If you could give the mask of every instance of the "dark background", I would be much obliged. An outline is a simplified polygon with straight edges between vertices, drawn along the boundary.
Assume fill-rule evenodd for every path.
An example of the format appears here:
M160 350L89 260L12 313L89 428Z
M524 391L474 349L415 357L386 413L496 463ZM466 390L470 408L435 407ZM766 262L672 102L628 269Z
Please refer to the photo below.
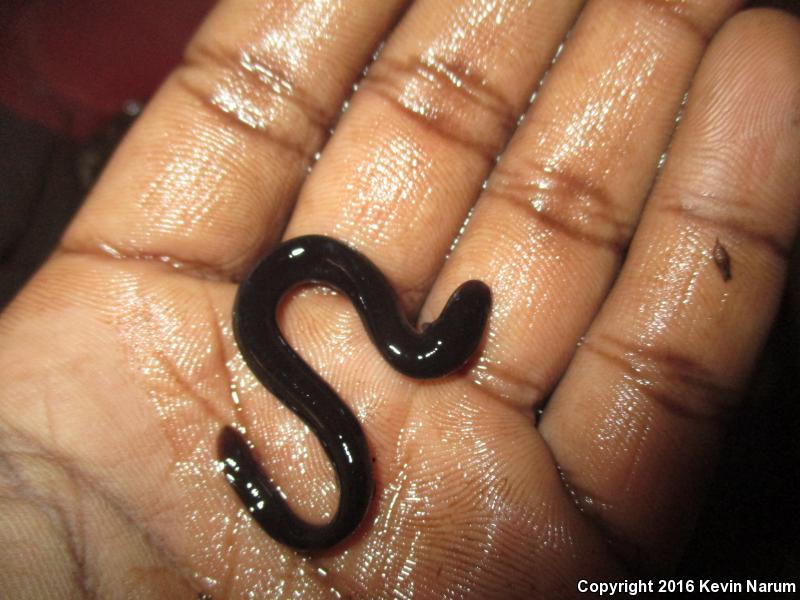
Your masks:
M49 253L90 187L95 176L140 107L180 58L183 46L212 4L211 0L0 0L0 265L0 311ZM790 283L779 316L742 409L733 422L697 528L676 576L720 580L753 578L772 581L795 581L800 575L800 523L795 512L800 452L800 393L800 253L795 250ZM751 2L755 5L782 7L800 15L800 0Z

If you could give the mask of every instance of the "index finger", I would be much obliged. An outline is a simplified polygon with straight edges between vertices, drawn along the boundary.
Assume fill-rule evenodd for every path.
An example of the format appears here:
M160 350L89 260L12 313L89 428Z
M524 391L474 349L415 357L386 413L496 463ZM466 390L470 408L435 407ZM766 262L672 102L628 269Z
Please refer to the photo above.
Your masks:
M169 77L119 149L63 240L62 250L69 252L109 253L118 257L155 258L206 276L236 279L278 236L309 165L327 137L343 103L386 30L390 28L403 8L404 0L284 3L249 0L226 0L211 13L187 49L183 64Z

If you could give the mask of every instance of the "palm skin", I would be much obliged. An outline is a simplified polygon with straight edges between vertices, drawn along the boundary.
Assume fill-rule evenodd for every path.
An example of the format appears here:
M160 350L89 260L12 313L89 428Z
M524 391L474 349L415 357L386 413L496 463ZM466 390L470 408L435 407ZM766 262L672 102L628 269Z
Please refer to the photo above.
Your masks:
M601 280L582 273L578 288L559 275L572 267L546 261L554 280L537 279L523 249L508 258L518 241L493 226L494 204L484 201L444 267L445 254L466 211L458 211L442 226L441 213L359 204L358 185L381 180L381 171L359 170L354 194L331 200L319 193L355 154L368 166L379 159L346 137L372 97L386 98L385 77L376 65L374 85L355 100L302 189L284 236L323 232L349 241L373 258L398 288L406 309L422 323L435 319L452 288L469 278L485 279L497 296L485 342L477 359L455 375L422 382L398 374L378 355L348 299L323 288L302 288L285 301L279 321L292 344L353 409L373 450L376 493L372 509L355 535L330 551L301 555L278 544L257 528L224 480L216 456L216 437L224 424L243 426L263 463L300 515L317 522L330 517L339 497L334 474L313 435L257 383L232 341L231 314L237 283L258 257L276 243L291 204L270 214L268 231L246 202L235 228L230 197L218 213L193 209L195 199L221 191L170 158L182 144L159 136L159 111L195 110L197 76L179 71L121 151L59 248L0 319L2 536L2 589L20 590L14 597L292 597L573 597L577 580L616 580L642 572L665 573L687 536L722 429L717 415L734 401L768 327L779 292L783 266L754 234L732 235L736 283L754 291L729 292L712 261L693 262L701 232L664 239L654 216L591 232L581 229L584 219L560 221L533 201L536 226L567 232L565 244L587 244L575 256L603 255ZM733 19L709 51L708 65L698 78L696 95L746 116L788 113L798 95L796 22L776 13L753 13ZM750 134L740 157L708 175L712 188L744 162L767 171L745 173L755 190L775 204L755 219L780 246L789 244L796 228L798 177L791 172L800 148L770 120ZM785 75L768 111L753 107L750 91L719 101L716 80L756 77L766 66ZM711 117L689 105L683 143L677 137L662 180L692 179L692 150ZM525 154L512 142L488 187L499 197L513 197L514 156ZM647 331L649 342L633 350L618 341L602 344L622 320ZM605 252L608 230L635 239L621 275L611 284L623 258ZM771 45L775 57L740 65L732 49L743 39L751 46ZM548 187L577 187L565 173L544 172L531 198ZM672 270L676 255L686 261L679 270L706 293L692 296ZM222 178L242 182L246 168L230 162L217 167ZM641 323L629 315L651 300L660 320ZM228 136L242 135L224 110L213 113ZM577 195L598 206L600 196L584 184ZM539 428L534 425L534 410L550 397ZM706 363L689 360L700 337ZM263 183L261 173L239 186L240 193ZM567 315L554 325L548 301ZM760 143L778 149L761 163ZM649 273L656 273L646 292L636 293ZM526 225L531 247L542 236ZM614 115L608 131L633 109ZM727 300L707 299L720 288ZM756 312L746 325L735 317ZM663 257L649 248L669 246ZM147 165L132 175L131 162ZM230 18L221 7L216 23Z
M45 552L45 564L73 562L85 543L86 562L76 569L76 578L51 583L94 586L113 595L169 593L195 569L232 594L243 584L269 597L278 586L294 586L313 596L334 588L346 594L356 580L359 590L379 593L388 577L397 586L411 563L416 585L437 593L511 589L523 592L565 586L578 574L614 572L615 566L602 538L574 507L527 412L500 405L479 391L462 372L439 381L417 381L395 373L372 346L355 311L344 298L309 290L287 304L285 333L343 398L352 398L376 457L377 499L364 527L343 547L312 558L301 557L268 539L241 507L216 466L215 441L222 423L244 424L264 460L302 515L329 517L339 495L324 453L294 417L262 390L237 353L229 324L235 285L197 280L152 263L118 262L107 258L63 255L53 259L30 286L4 320L3 373L25 393L8 394L4 403L5 445L14 447L8 466L14 502L6 513L23 527L52 527L52 545L29 548L34 553ZM517 570L513 560L521 555L537 563L537 570ZM45 584L63 573L35 570ZM46 302L35 300L41 285L46 289ZM107 544L122 556L99 551Z

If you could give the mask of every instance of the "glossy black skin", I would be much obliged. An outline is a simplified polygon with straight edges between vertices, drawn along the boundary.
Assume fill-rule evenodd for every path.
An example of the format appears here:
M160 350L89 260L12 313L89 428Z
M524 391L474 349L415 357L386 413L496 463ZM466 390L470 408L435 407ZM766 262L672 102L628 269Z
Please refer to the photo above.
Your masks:
M243 357L260 382L301 418L318 437L333 464L339 480L340 498L336 514L328 524L312 525L297 517L260 467L244 437L234 427L226 426L219 435L218 450L226 477L258 523L271 537L288 546L302 550L323 549L337 544L357 528L368 509L374 489L370 451L358 421L336 394L287 343L278 326L276 316L278 305L286 293L297 286L311 282L329 285L346 294L354 304L372 340L386 360L401 373L416 378L442 377L461 368L475 352L481 340L491 306L491 295L488 287L480 281L469 281L461 285L449 299L439 318L419 332L407 320L388 281L367 258L340 242L324 236L305 236L288 241L260 262L240 286L234 310L234 333Z

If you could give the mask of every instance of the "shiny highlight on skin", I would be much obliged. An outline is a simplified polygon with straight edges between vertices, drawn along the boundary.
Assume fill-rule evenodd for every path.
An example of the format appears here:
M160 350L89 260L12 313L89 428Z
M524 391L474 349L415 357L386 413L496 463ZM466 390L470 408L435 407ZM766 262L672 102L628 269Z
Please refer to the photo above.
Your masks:
M461 368L475 352L482 338L491 305L491 293L485 284L474 280L463 283L451 296L439 317L419 332L406 319L391 286L379 270L364 256L332 238L313 235L291 239L260 262L241 285L234 308L234 333L243 357L260 382L301 418L319 439L335 468L340 485L340 501L333 519L328 524L314 525L300 519L288 505L282 492L271 483L242 434L232 426L225 426L219 435L218 452L225 476L253 517L270 536L288 546L301 550L311 550L331 547L350 535L362 521L373 495L372 460L365 437L356 418L328 384L320 378L290 346L279 329L276 316L278 307L285 294L296 287L310 282L328 284L346 294L354 304L372 340L388 363L404 375L424 379L444 376Z

